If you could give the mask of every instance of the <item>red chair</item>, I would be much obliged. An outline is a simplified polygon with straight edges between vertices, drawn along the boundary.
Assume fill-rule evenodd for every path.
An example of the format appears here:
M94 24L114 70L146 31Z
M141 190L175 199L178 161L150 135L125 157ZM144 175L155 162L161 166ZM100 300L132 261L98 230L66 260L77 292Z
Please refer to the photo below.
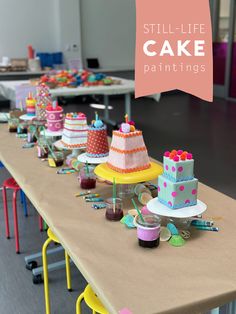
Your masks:
M10 237L9 221L8 212L7 194L6 191L7 189L13 191L13 197L12 202L13 208L14 228L16 252L18 254L20 253L19 238L18 226L17 205L17 195L18 191L22 192L21 188L20 187L14 179L15 178L8 178L3 182L2 189L3 200L4 210L4 214L6 230L6 236L8 240ZM26 209L25 214L26 217L27 215L26 199L24 193L21 193L21 197L23 194L23 198L22 200L24 205L24 209Z

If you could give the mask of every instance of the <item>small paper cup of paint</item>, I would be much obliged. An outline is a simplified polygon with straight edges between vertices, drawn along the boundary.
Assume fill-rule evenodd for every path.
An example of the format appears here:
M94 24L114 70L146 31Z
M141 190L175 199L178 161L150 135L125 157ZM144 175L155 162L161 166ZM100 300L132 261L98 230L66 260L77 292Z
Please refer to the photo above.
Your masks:
M119 198L114 198L116 199L110 198L108 199L107 199L105 203L106 203L106 211L105 216L107 220L114 221L119 221L122 219L123 215L122 204L122 200Z
M19 123L19 119L17 118L10 118L8 121L8 128L9 132L14 133L12 132L17 132L17 130Z
M81 189L85 189L88 190L96 188L96 176L94 172L94 167L90 166L84 166L80 171L78 179L79 179Z
M54 152L53 156L52 154L49 154L48 157L48 163L50 167L58 167L63 166L64 160L64 156L63 152Z
M135 217L134 222L137 228L137 236L139 244L141 247L150 248L158 247L159 245L160 239L160 235L161 219L156 215L151 214L149 215L143 215L143 220L138 216Z

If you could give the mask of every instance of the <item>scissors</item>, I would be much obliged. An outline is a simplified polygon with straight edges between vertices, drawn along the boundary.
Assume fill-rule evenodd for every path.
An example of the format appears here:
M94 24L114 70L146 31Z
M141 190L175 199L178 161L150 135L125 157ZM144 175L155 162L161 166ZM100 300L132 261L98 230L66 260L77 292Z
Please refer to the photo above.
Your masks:
M190 231L186 230L182 230L181 229L180 234L184 239L189 239L191 235Z

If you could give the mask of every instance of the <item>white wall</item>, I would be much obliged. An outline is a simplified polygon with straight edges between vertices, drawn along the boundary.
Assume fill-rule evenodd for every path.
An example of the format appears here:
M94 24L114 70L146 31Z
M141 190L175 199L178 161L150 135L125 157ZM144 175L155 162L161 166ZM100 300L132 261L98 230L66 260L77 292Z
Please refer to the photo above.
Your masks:
M86 65L85 59L97 57L99 60L101 68L122 69L130 69L134 68L135 44L135 0L80 0L81 4L81 17L82 39L82 51L84 62Z
M229 16L230 6L230 0L221 0L220 3L220 16L223 17L227 17Z
M54 1L42 0L0 0L0 57L6 55L10 57L26 57L27 53L27 47L30 43L37 51L56 51L58 48L55 36L55 25L52 13L54 9Z
M80 17L80 9L79 0L55 0L57 8L58 16L58 20L59 44L64 54L66 61L70 59L77 58L81 59L81 40ZM72 45L76 45L75 49Z
M49 52L63 51L66 60L69 58L77 58L81 56L80 33L80 23L79 0L0 0L0 61L2 56L17 57L27 57L27 47L30 43L36 51ZM66 46L71 46L76 43L79 48L75 51L66 51Z

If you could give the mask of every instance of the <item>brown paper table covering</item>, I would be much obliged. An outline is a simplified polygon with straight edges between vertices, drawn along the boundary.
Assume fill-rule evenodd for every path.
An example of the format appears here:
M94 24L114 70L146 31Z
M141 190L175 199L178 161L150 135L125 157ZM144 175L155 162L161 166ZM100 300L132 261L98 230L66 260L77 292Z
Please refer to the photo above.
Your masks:
M219 216L223 218L217 222L221 232L193 231L191 238L184 247L175 248L166 243L161 243L159 248L150 250L139 247L136 238L136 231L126 229L122 224L109 222L104 217L104 210L95 211L91 208L91 204L85 202L80 198L75 198L74 194L80 191L79 185L75 174L65 175L57 175L55 168L49 168L47 162L43 162L36 158L36 149L22 149L22 139L15 138L15 134L9 134L6 127L2 125L0 129L0 159L25 192L38 211L58 237L76 265L98 295L110 313L118 313L122 308L127 308L134 314L192 314L205 311L236 299L236 201L202 184L199 184L199 198L208 205L207 216ZM106 197L111 195L111 187L105 184L98 184L96 191Z

